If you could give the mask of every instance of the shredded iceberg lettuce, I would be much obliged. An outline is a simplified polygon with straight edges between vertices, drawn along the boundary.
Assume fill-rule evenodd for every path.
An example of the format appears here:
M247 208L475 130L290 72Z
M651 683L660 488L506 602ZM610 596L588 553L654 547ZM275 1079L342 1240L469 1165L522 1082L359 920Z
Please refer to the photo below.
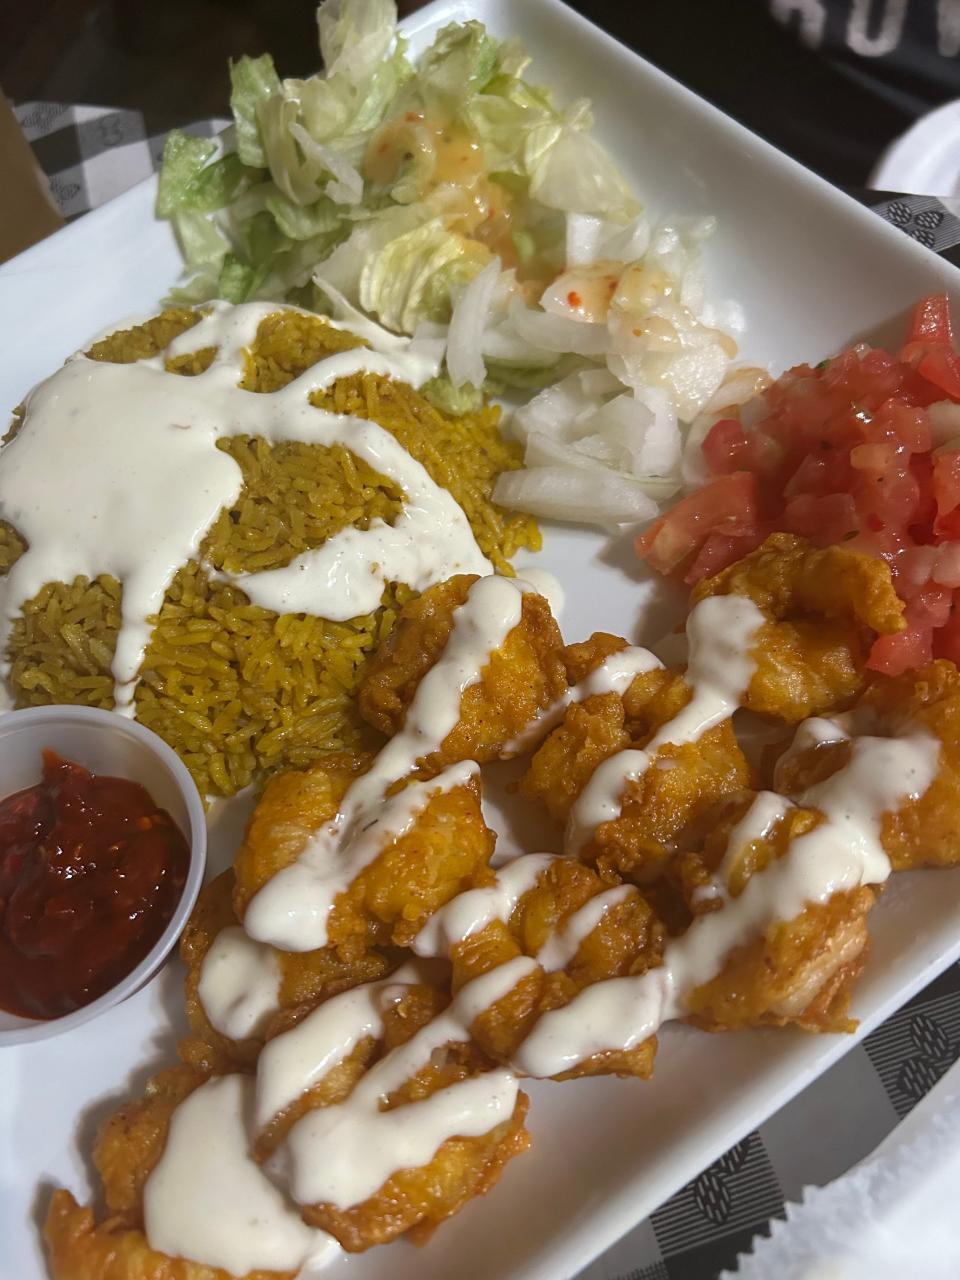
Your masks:
M530 57L517 40L498 41L479 21L449 23L415 62L409 58L393 0L325 0L316 13L323 73L305 80L280 78L268 53L230 66L234 128L224 147L174 131L167 139L157 198L157 215L171 220L183 254L186 274L173 296L193 303L210 298L288 300L332 314L385 349L393 342L428 340L445 344L445 367L426 392L448 412L465 413L491 394L538 392L513 418L513 429L526 446L525 466L500 478L494 500L539 514L605 524L646 519L682 482L685 434L702 434L703 414L734 400L752 381L731 368L737 345L726 330L737 317L707 305L700 249L715 227L710 218L669 218L652 227L615 161L593 137L590 104L582 98L565 105L526 78Z
M305 80L280 79L270 55L241 58L230 66L233 136L222 156L211 142L174 131L166 142L156 213L174 222L187 269L178 296L287 299L309 282L311 265L379 323L408 334L423 320L449 319L457 294L495 257L545 285L563 264L564 215L571 209L625 223L639 206L608 156L588 137L589 111L583 102L561 111L547 91L523 79L530 59L516 41L498 41L476 20L446 25L415 64L409 59L393 0L327 0L316 12L322 74ZM578 156L586 158L592 172L577 172Z

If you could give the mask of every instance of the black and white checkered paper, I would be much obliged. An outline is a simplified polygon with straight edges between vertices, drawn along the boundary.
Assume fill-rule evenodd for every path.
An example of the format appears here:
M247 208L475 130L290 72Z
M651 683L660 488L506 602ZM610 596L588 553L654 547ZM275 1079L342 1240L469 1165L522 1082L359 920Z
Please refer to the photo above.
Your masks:
M960 1056L960 965L954 965L771 1119L723 1155L585 1271L578 1280L713 1280L763 1233L772 1218L784 1217L784 1201L798 1199L804 1186L826 1184L871 1152ZM68 220L95 208L156 171L162 154L163 136L148 137L139 112L46 103L25 103L14 110L47 176L60 211ZM920 243L960 264L960 210L931 197L904 195L875 200L877 213ZM216 120L195 123L187 130L200 136L214 136L229 122Z

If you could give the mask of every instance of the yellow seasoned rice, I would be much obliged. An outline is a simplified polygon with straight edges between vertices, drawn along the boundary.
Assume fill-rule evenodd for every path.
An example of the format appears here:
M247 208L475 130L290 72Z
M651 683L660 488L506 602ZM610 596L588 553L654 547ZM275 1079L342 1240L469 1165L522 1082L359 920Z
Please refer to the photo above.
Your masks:
M365 662L390 631L398 608L414 594L402 584L388 585L377 612L339 624L307 615L280 615L253 605L239 589L210 579L202 565L191 561L180 570L166 594L146 654L136 697L136 717L175 746L204 794L231 795L266 772L305 765L325 752L375 745L355 710L355 693ZM222 511L200 548L205 562L234 574L280 567L350 524L365 528L373 518L393 519L402 506L402 491L343 448L290 442L272 446L260 438L240 436L218 442L240 466L245 484L234 508ZM520 465L520 449L500 436L496 407L460 418L447 417L407 385L368 373L344 378L311 399L318 406L376 421L393 434L462 505L483 552L502 570L511 572L507 558L522 547L538 549L540 534L532 518L495 508L489 497L497 474ZM113 705L112 658L120 621L121 587L114 578L45 584L14 623L7 654L17 706L72 702L109 708ZM326 354L358 345L359 340L313 316L280 311L261 322L241 386L262 394L278 389ZM200 318L192 309L171 309L143 325L113 335L90 348L92 358L123 363L155 355ZM208 349L166 360L169 371L189 376L206 369L215 352ZM7 572L24 548L13 528L0 522L0 572Z

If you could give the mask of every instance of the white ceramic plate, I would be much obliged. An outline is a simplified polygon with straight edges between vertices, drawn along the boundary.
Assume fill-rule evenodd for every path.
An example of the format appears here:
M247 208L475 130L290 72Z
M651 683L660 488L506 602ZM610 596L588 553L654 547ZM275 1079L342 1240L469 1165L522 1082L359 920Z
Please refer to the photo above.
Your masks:
M651 211L714 212L721 228L708 253L713 293L740 298L748 316L745 355L779 369L805 359L817 360L862 335L896 342L907 306L924 293L945 288L960 298L957 272L690 94L554 0L476 0L471 6L439 0L407 25L416 38L454 17L478 16L500 35L519 34L535 56L534 72L565 97L591 96L601 135L633 177ZM351 1260L344 1272L355 1280L456 1277L460 1280L565 1280L851 1048L853 1039L774 1032L710 1036L680 1027L665 1030L652 1083L602 1079L532 1087L533 1152L511 1163L496 1191L441 1228L425 1252L400 1243ZM89 1182L85 1157L98 1121L171 1057L181 1018L180 972L173 965L135 998L65 1038L0 1053L0 1280L37 1280L44 1273L35 1228L52 1183L63 1183L84 1197ZM176 274L178 262L168 229L152 219L153 185L144 184L0 269L0 307L4 332L0 403L9 406L92 334L131 313L150 311ZM864 1034L960 954L960 873L930 873L897 877L871 919L874 949L855 1001ZM582 530L551 528L539 564L560 576L569 597L562 625L570 640L600 627L637 639L663 631L662 604L633 556L628 536L614 541ZM242 817L236 804L217 820L227 852Z

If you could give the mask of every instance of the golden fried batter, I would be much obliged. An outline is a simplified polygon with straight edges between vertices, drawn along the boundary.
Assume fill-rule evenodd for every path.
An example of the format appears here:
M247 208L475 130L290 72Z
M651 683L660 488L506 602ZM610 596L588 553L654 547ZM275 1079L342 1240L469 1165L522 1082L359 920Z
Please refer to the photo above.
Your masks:
M253 1064L262 1046L262 1038L256 1037L240 1042L234 1042L211 1026L199 997L198 990L204 958L221 930L238 924L233 902L234 874L230 869L202 889L180 942L180 954L187 968L185 988L187 1017L194 1036L179 1045L180 1057L206 1072L224 1072ZM395 955L372 948L345 961L332 947L297 953L274 951L281 973L279 1004L282 1010L315 1005L322 999L352 987L383 977L399 962Z
M128 1228L120 1218L112 1217L97 1225L91 1208L80 1206L68 1191L60 1189L53 1193L43 1231L51 1280L238 1280L226 1271L181 1258L170 1257L150 1249L142 1230ZM242 1280L294 1280L295 1272L250 1271Z
M863 887L851 891L834 893L826 903L812 903L792 920L771 922L761 936L744 941L726 956L720 974L691 993L685 1001L690 1021L708 1030L733 1030L762 1025L797 1025L808 1031L851 1031L857 1025L846 1016L851 986L864 966L868 944L866 917L877 899L873 889ZM736 900L752 877L789 852L793 841L820 824L823 816L811 809L791 808L762 835L745 844L732 866L725 867L727 892ZM703 853L684 856L681 874L694 911L700 914L726 909L719 900L696 895L722 863L731 831L753 802L753 794L731 802L704 844Z
M473 780L432 797L408 833L387 843L375 860L359 872L347 891L336 898L327 925L329 943L343 960L354 962L374 945L409 944L429 915L462 890L490 879L486 867L496 839L481 817L479 781ZM282 774L269 782L255 811L235 863L235 906L241 918L252 897L273 875L296 860L313 833L335 817L344 793L369 761L336 756L301 773Z
M365 1071L391 1047L402 1043L446 1008L450 1001L449 985L442 988L424 982L398 988L403 993L383 1010L384 1035L382 1042L370 1035L361 1039L350 1053L314 1082L300 1097L274 1117L257 1136L255 1151L258 1159L265 1160L275 1151L298 1119L317 1108L333 1105L344 1100ZM278 1014L268 1030L268 1041L285 1033L314 1011L315 1005L306 1005Z
M453 762L469 759L482 763L493 759L537 714L558 698L568 686L559 652L563 641L546 599L530 592L524 594L521 620L483 668L480 680L466 689L462 695L460 720L437 751L420 761L425 772L432 775ZM460 575L432 587L402 609L390 637L371 661L359 689L358 704L363 717L382 732L392 736L400 729L407 709L423 676L438 660L453 628L455 609L465 601L476 576Z
M305 1220L331 1233L349 1252L359 1252L405 1233L416 1243L425 1244L437 1226L475 1197L487 1194L497 1183L508 1161L528 1149L531 1141L524 1125L528 1104L527 1096L520 1092L511 1118L479 1138L453 1138L444 1143L431 1162L419 1169L406 1169L394 1174L369 1200L345 1210L332 1205L319 1205L304 1211Z
M530 1139L523 1125L528 1101L521 1092L510 1119L477 1137L454 1137L445 1141L423 1167L398 1170L369 1198L346 1209L327 1203L303 1207L304 1220L333 1234L347 1251L358 1252L406 1233L423 1243L441 1221L460 1210L471 1198L485 1193L496 1183L507 1161L527 1149ZM261 1133L256 1146L257 1157L264 1160L282 1143L293 1124L315 1109L344 1101L367 1069L409 1039L449 1003L449 993L418 984L402 990L384 1011L382 1040L366 1037L347 1058L329 1071ZM490 1068L490 1060L472 1043L453 1043L433 1053L428 1062L385 1100L382 1111L410 1105ZM280 1034L294 1019L287 1015L275 1028Z
M125 1104L104 1123L94 1147L94 1162L103 1184L104 1197L110 1216L97 1225L91 1208L80 1206L66 1190L57 1190L52 1197L43 1231L52 1280L235 1280L227 1271L185 1259L172 1257L149 1248L143 1229L143 1191L148 1178L163 1153L171 1118L176 1107L208 1078L206 1074L181 1065L163 1072L148 1082L143 1098ZM296 1273L256 1270L240 1280L293 1280Z
M109 1117L101 1128L94 1146L93 1163L102 1181L105 1203L111 1212L121 1216L125 1224L134 1227L142 1227L142 1200L144 1185L163 1152L171 1116L178 1105L208 1077L189 1066L178 1066L163 1071L147 1083L143 1098L130 1101Z
M584 987L607 978L640 973L660 963L665 932L645 899L635 890L610 905L594 928L583 938L571 960L563 968L547 972L540 966L477 1018L470 1029L473 1040L491 1057L508 1065L542 1013L564 1006ZM495 921L460 942L452 949L454 991L482 974L521 955L534 957L588 900L612 887L592 869L569 859L556 859L541 873L532 889L523 894L507 922ZM631 1075L646 1079L651 1073L657 1042L652 1037L630 1051L597 1054L561 1075L560 1079L599 1074Z
M950 866L960 862L960 833L957 820L960 813L960 673L952 662L940 659L895 678L876 676L850 714L855 729L875 736L896 736L916 731L931 733L940 743L938 769L931 786L916 800L907 800L882 817L881 842L894 870L931 866ZM791 754L777 766L776 785L785 794L797 794L846 766L851 756L850 742L829 743ZM891 779L891 793L897 780Z
M661 746L651 766L637 779L626 783L619 818L601 824L578 855L602 871L644 882L668 869L678 848L695 845L698 831L719 800L750 785L750 769L728 720L708 731L693 743ZM602 761L623 750L642 747L690 701L691 690L680 675L670 670L658 669L636 677L622 698L615 693L596 695L570 707L563 720L539 749L521 783L522 794L540 799L555 818L565 821Z
M757 666L744 702L748 709L792 723L849 705L865 685L865 661L875 636L902 631L904 606L894 590L887 563L835 546L819 549L806 540L786 533L774 533L755 551L713 577L701 581L692 591L691 605L709 596L736 594L752 599L769 620L761 629L752 649Z

